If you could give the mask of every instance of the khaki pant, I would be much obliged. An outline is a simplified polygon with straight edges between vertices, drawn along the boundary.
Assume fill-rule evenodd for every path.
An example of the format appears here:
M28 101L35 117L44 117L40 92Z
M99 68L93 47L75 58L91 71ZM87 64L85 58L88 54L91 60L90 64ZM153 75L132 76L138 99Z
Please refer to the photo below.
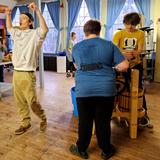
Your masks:
M35 72L30 72L14 71L13 78L13 87L14 95L16 102L17 107L20 118L20 121L22 126L26 126L30 124L31 119L30 116L30 111L29 107L31 107L32 111L42 120L46 119L46 117L44 113L44 111L41 106L37 101L36 90L36 77L34 73Z

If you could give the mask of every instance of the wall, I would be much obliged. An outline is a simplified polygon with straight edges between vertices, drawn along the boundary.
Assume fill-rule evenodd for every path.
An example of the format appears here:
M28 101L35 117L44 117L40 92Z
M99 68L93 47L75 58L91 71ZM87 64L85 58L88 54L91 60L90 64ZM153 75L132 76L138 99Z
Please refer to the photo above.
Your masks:
M4 13L0 13L0 19L5 19L5 14Z
M160 4L160 0L152 0L151 3L152 1L151 13L151 17L154 23L153 25L154 27L154 41L156 41L157 35L157 21L159 17L160 19L159 8Z
M0 4L8 6L11 8L14 8L12 7L16 4L14 0L0 0ZM4 19L5 18L5 14L1 13L0 14L0 19Z
M13 0L0 0L0 4L6 5L10 7L10 8L14 8L12 7L17 3Z
M106 25L107 15L107 1L105 0L101 0L101 1L100 5L101 3L100 8L101 6L100 15L101 15L100 20L102 27L100 36L103 38L105 38L105 27L104 26Z
M154 41L156 41L156 55L155 66L154 81L159 82L160 82L160 72L159 68L160 64L160 22L158 22L158 20L160 17L159 8L160 4L160 0L151 0L153 1L152 3L153 5L152 10L152 14L150 15L153 15L154 27Z
M67 25L68 21L68 17L66 16L68 13L68 8L67 1L65 0L61 0L60 2L62 5L62 2L64 7L62 8L60 8L60 28L62 28L61 32L60 33L60 44L59 51L64 51L62 50L66 49L67 32L67 28L66 28L68 24Z

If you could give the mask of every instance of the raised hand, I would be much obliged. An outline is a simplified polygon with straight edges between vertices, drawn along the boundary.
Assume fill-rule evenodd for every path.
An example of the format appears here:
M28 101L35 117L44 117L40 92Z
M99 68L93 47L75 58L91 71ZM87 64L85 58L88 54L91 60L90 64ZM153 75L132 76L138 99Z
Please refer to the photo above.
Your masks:
M28 6L30 10L31 9L33 12L34 10L38 18L40 26L44 32L45 35L48 31L48 28L45 21L43 16L42 15L42 14L37 6L33 1L32 4L31 2Z
M5 14L7 15L11 15L11 9L8 7L6 7L5 10Z
M30 3L28 7L33 11L36 11L38 8L34 2L33 2L31 3Z

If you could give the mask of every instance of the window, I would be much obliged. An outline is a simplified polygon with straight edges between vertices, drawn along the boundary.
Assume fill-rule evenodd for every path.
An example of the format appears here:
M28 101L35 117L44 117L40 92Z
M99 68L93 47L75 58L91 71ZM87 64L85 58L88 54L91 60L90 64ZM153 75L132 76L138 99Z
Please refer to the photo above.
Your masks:
M19 20L20 12L19 8L17 8L15 16L12 23L14 27L15 26L19 26Z
M49 29L48 33L45 40L43 44L43 52L46 53L51 53L55 54L56 50L57 40L58 36L58 32L53 23L48 10L47 6L45 5L44 11L43 14L44 17L46 22Z
M84 39L84 35L83 28L84 25L90 18L88 11L87 6L84 0L83 0L79 13L75 24L72 30L72 32L73 32L77 33L77 37L76 42L78 42Z
M134 0L126 0L125 4L120 14L117 18L113 26L110 30L109 33L110 31L111 38L116 30L124 27L123 22L123 18L125 14L132 12L138 12L138 10L134 2Z

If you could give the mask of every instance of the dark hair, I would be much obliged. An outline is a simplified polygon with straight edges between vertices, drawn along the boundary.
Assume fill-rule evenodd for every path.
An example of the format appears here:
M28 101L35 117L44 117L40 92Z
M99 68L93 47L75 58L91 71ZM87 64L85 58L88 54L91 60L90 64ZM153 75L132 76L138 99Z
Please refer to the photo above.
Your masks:
M140 15L138 13L134 12L130 13L129 13L124 16L123 23L126 24L130 24L135 26L139 24L141 20Z
M20 14L22 14L26 15L29 19L30 22L34 22L34 18L33 18L32 14L31 14L27 12L23 12ZM30 29L33 29L33 24L31 24L30 27Z
M86 36L91 35L89 34L94 34L99 35L101 30L101 25L99 21L95 20L90 20L86 22L84 26L83 30Z
M72 37L77 34L75 32L71 32L71 37Z

